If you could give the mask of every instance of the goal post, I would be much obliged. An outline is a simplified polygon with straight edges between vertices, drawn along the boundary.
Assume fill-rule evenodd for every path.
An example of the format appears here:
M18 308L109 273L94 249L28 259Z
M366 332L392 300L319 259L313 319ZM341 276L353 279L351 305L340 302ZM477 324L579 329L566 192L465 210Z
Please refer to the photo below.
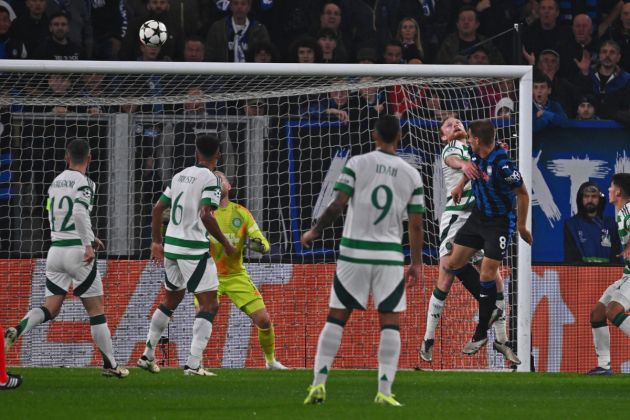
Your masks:
M5 128L1 135L10 142L14 163L11 167L12 198L9 219L11 250L0 253L15 287L0 297L12 303L11 294L19 297L10 315L16 317L30 306L41 304L34 288L40 285L48 235L47 216L39 201L51 175L63 168L63 138L86 137L96 151L91 167L97 179L97 205L93 216L96 231L106 239L104 275L126 292L114 302L120 327L113 334L117 348L127 360L137 353L148 305L138 305L144 298L152 304L159 290L160 271L148 261L150 207L155 195L177 169L195 160L190 139L202 133L214 133L222 139L222 167L234 182L236 201L248 207L270 239L272 250L270 257L248 252L246 260L254 281L262 290L280 334L305 334L300 343L279 343L293 366L309 365L317 333L304 318L310 309L307 294L317 294L317 307L325 307L331 270L340 237L340 222L328 229L312 251L302 249L298 238L328 203L336 175L349 157L371 149L370 131L375 117L386 111L400 114L404 137L399 153L422 173L430 209L427 219L426 264L436 263L440 202L446 196L440 187L438 116L448 112L457 112L464 121L490 117L507 141L532 197L531 119L532 69L528 66L494 66L297 64L53 61L1 60L0 65L0 113ZM510 333L522 362L518 371L530 371L531 327L531 248L519 238L512 247L505 271L510 279L509 310L514 328ZM257 366L246 349L257 345L249 339L248 320L232 309L223 309L226 334L213 363L222 366ZM411 329L401 362L402 367L414 367L418 342L424 330L424 317L436 270L430 267L421 291L410 292L410 298L418 299L403 328ZM441 368L500 368L501 362L489 349L482 362L466 360L454 348L461 338L444 331L438 349L451 349ZM48 330L23 343L15 362L42 366L48 362L23 355L62 345L49 343L58 332L53 323ZM456 317L466 316L472 324L470 296L455 296L447 306L444 330L454 327ZM372 360L352 352L339 362L345 367L367 367ZM187 331L183 320L180 328L172 326L171 341L178 355ZM62 310L59 321L76 322L81 313L74 307ZM86 352L82 343L67 347L67 355ZM511 111L507 117L498 117L500 103ZM344 107L331 107L331 100L346 101ZM531 202L527 225L531 230ZM16 321L2 318L4 325Z

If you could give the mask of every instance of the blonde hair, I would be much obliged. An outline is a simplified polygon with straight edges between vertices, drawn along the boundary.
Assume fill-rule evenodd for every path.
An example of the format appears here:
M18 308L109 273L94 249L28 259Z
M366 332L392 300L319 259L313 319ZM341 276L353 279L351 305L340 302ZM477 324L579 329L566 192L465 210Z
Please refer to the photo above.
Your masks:
M415 28L416 32L414 39L414 43L416 47L422 56L424 56L424 52L422 46L420 34L420 28L418 22L414 18L408 17L404 17L399 23L396 37L404 46L404 41L402 37L402 27L405 22L410 21L412 22Z

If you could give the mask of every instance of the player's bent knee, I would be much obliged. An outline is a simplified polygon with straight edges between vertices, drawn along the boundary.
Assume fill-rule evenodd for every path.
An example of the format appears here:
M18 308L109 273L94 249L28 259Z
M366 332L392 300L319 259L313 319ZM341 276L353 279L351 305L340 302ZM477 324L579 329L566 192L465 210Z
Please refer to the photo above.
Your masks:
M599 323L606 320L607 316L606 315L606 308L603 304L599 303L591 310L590 315L590 322L593 323Z
M457 276L462 273L466 269L466 265L463 266L458 268L452 267L452 265L447 263L448 264L446 264L442 266L442 270L448 274L453 276Z
M624 313L624 308L620 305L615 302L611 302L606 308L606 310L605 315L608 320L614 323L616 319L619 315Z

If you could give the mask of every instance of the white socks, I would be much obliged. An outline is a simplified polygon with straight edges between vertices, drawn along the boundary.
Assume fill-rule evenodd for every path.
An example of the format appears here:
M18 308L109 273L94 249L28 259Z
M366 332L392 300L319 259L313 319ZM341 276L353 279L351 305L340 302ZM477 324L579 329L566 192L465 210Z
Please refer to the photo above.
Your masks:
M149 330L145 349L143 353L143 356L150 360L154 360L155 354L155 348L163 332L168 325L172 311L165 307L164 305L160 304L158 308L154 313L152 317Z
M314 377L313 386L324 384L326 381L333 362L340 345L343 332L343 326L333 322L329 318L321 332L319 337L317 351L314 366Z
M378 391L386 395L391 395L391 388L394 381L397 369L401 345L399 327L386 325L381 330L378 357L379 364L378 375Z

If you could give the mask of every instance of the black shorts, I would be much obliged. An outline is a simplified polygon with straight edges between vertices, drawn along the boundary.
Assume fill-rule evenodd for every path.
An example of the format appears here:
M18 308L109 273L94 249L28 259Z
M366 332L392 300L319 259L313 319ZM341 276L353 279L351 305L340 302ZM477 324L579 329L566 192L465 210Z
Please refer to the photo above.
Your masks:
M514 227L515 223L506 216L489 218L474 210L471 215L455 236L454 243L463 246L479 250L483 249L486 257L500 261L505 257L508 245L514 232Z

